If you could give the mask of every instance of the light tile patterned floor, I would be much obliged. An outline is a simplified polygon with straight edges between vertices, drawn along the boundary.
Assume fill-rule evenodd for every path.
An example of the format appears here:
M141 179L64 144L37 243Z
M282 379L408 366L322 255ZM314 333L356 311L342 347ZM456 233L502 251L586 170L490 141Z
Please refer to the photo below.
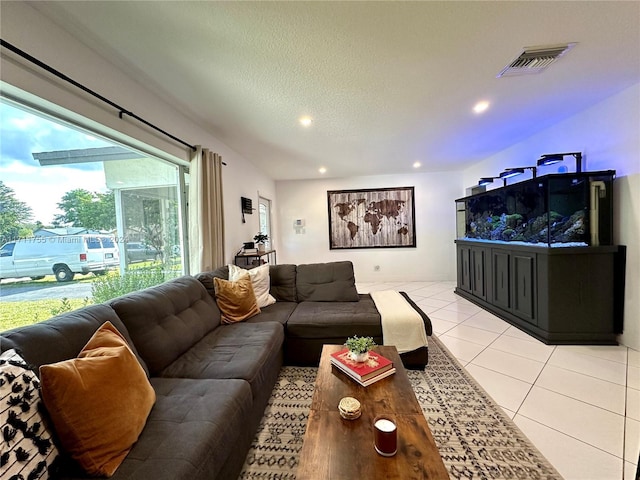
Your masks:
M640 353L623 346L548 346L452 292L456 284L449 282L386 282L382 283L357 283L360 293L390 289L407 292L431 318L435 333L471 374L496 401L567 480L633 480L635 476L640 448Z

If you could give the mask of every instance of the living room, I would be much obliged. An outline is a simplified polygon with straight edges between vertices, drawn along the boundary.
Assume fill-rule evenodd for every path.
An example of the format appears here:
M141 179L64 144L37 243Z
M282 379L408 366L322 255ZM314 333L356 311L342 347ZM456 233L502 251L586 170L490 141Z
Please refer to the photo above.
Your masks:
M638 211L640 184L640 107L640 86L637 67L625 87L602 94L602 99L541 128L537 125L527 125L499 150L483 155L459 168L430 171L410 168L394 173L372 174L360 167L347 176L318 175L313 164L314 177L288 179L282 174L276 181L272 172L286 171L287 166L276 163L265 169L226 139L220 138L211 128L193 117L172 98L160 96L123 63L115 64L99 46L84 43L75 37L83 32L61 27L64 19L55 17L55 10L27 2L2 2L2 38L109 98L113 98L153 123L161 125L176 136L212 149L221 155L224 162L225 251L228 264L244 242L251 241L259 227L256 215L247 215L243 224L240 197L251 198L256 204L259 196L272 200L272 248L276 248L278 264L296 264L349 260L353 262L357 281L363 284L410 282L456 282L456 253L454 241L456 234L455 199L465 196L465 189L478 183L478 178L498 175L504 168L532 164L544 153L579 151L585 156L584 171L616 170L614 209L614 244L627 245L624 327L619 344L640 351L640 305L637 294L640 290L640 218ZM416 248L333 250L329 248L329 229L327 215L327 191L396 187L415 187ZM114 140L123 135L142 145L151 146L164 155L184 161L188 158L184 148L131 121L119 119L116 113L2 51L2 95L94 129L101 129ZM617 2L608 2L607 15L622 23L627 8L633 8L632 2L619 2L622 14L617 18ZM638 53L638 32L636 19L635 42L619 45L619 49ZM559 67L581 48L590 46L579 44L554 66ZM588 79L575 78L576 89L590 89ZM304 219L304 233L295 230L294 221ZM539 171L539 175L556 172L558 165ZM262 139L246 139L247 144L263 145ZM461 131L456 142L465 143L465 131ZM525 45L511 45L514 55ZM580 38L566 38L562 40L581 42ZM389 163L398 163L399 159L389 157ZM301 133L309 137L311 129ZM474 82L470 75L464 82Z

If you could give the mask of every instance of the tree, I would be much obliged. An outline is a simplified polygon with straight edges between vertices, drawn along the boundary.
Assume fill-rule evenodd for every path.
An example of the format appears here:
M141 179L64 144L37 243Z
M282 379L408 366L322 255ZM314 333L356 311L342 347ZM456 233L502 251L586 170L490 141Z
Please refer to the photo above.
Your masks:
M14 190L4 184L4 182L0 181L0 237L1 243L17 238L27 233L27 224L33 216L32 210L26 203L19 200L15 197Z
M96 230L112 230L116 228L115 198L113 192L110 191L104 194L95 192L93 193L83 189L76 189L66 192L57 206L64 213L55 216L53 225L60 226L64 225L68 226L81 227Z

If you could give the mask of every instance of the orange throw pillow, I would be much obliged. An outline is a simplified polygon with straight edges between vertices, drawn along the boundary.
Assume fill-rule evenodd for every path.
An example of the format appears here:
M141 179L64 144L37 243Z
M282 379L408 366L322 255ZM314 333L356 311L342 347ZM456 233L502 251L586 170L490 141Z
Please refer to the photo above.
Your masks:
M62 446L80 465L90 475L111 477L122 462L140 435L157 397L142 367L122 336L110 322L106 322L96 332L82 350L77 358L40 367L41 394Z
M217 304L222 314L222 322L226 324L230 324L243 321L261 312L254 292L250 275L246 274L234 282L218 278L214 278L214 285Z

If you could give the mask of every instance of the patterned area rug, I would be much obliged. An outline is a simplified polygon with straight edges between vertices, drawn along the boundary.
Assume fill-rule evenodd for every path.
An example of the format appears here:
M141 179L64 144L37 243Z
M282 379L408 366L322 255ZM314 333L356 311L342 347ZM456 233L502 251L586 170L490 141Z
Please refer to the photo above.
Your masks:
M562 479L558 473L495 402L475 381L436 337L432 336L429 341L429 363L424 371L407 371L416 395L424 413L451 479ZM255 439L246 459L240 479L281 480L294 480L312 397L317 368L283 367Z

